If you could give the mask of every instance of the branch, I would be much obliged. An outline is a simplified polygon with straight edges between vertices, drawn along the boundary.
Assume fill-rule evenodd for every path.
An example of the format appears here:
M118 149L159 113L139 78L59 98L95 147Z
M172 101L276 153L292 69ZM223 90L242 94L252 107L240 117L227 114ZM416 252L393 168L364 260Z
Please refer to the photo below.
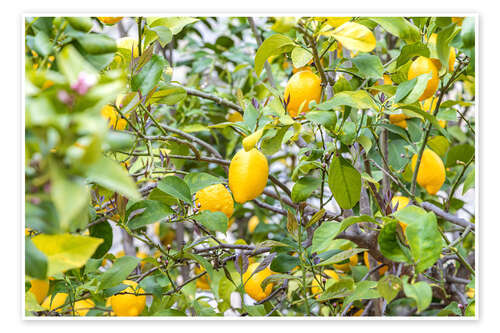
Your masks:
M206 99L211 100L215 102L220 105L228 107L239 112L239 113L243 113L244 112L242 108L238 105L232 102L226 100L220 97L203 92L200 91L192 88L184 87L185 91L186 91L187 95L200 97Z
M258 47L260 47L262 43L262 41L257 29L255 22L253 18L254 17L249 17L247 18L257 42ZM273 77L272 72L270 65L266 59L264 66L268 80L273 88L276 88L275 82Z
M464 219L451 214L446 212L442 209L428 202L423 202L419 204L419 206L427 210L429 210L433 212L437 215L446 220L454 224L461 226L465 228L469 228L473 230L475 230L475 224L472 223Z

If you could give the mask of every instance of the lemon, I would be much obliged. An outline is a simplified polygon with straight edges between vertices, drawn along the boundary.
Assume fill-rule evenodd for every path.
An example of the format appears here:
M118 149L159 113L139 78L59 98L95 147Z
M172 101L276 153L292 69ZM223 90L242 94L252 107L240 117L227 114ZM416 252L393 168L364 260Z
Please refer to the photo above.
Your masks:
M124 119L120 117L119 113L115 110L113 106L109 105L105 105L101 110L101 114L108 122L109 127L113 129L121 131L122 130L124 130L127 125L127 121Z
M436 110L436 107L438 99L436 98L429 98L422 102L421 103L421 107L424 111L428 112L432 111L431 114L434 114ZM440 127L444 128L446 125L446 121L444 120L438 120Z
M44 308L51 311L56 309L57 313L61 311L61 306L64 305L68 295L67 293L57 293L54 297L48 296L50 297L45 298L44 302L40 305Z
M29 290L30 292L34 294L36 299L39 304L44 300L47 295L49 288L49 281L45 280L33 279L29 282L31 282L31 286Z
M386 74L384 74L383 77L384 85L392 85L393 83L393 82L390 76Z
M400 127L403 128L407 128L407 124L406 119L410 118L409 117L403 113L399 113L401 114L393 114L389 115L389 119L390 123Z
M90 309L92 309L95 305L95 303L90 299L86 299L75 302L73 307L75 315L78 316L86 316L86 315Z
M257 216L253 216L249 219L247 227L249 233L253 233L253 232L259 223L260 222L258 217Z
M108 25L112 25L118 23L121 19L122 21L123 17L97 17L99 21L103 23Z
M319 274L318 273L313 279L311 287L311 291L314 296L315 294L315 298L319 298L320 294L323 290L320 285L321 284L317 281L321 281L323 277ZM328 277L334 279L335 281L339 281L339 277L335 271L333 270L325 269L324 272Z
M363 257L365 265L368 269L369 271L370 267L369 256L368 251L365 251ZM388 266L383 266L378 270L380 275L384 275L387 270L388 270ZM381 262L377 262L377 265L381 264L379 263Z
M203 290L210 290L209 279L209 278L208 274L206 274L196 280L196 287ZM195 275L197 275L205 271L206 270L202 267L200 267L196 266L194 270Z
M129 294L118 294L112 296L110 302L114 313L118 316L137 316L142 313L145 307L146 301L146 296L140 296ZM129 280L124 280L122 283L130 286L121 292L136 293L144 293L144 290L138 286L136 282Z
M138 43L137 39L136 39L129 37L122 37L124 38L119 38L116 42L117 48L120 49L126 49L131 55L131 59L135 58L139 56L139 52ZM117 56L116 55L115 59L118 63L121 62L121 57Z
M272 290L272 283L270 283L266 286L264 290L261 287L261 283L269 276L273 274L273 273L268 267L252 275L255 270L261 263L254 263L250 264L247 270L243 275L243 279L244 287L245 292L256 301L260 301L264 299L269 296Z
M267 159L261 152L254 148L249 151L242 150L238 151L232 159L229 168L229 173L228 178L229 182L229 186L236 202L243 203L256 198L262 193L266 185L268 178L268 172L269 172Z
M358 261L358 258L357 253L349 258L349 262L344 264L333 264L333 265L336 270L340 270L343 272L347 272L351 271L351 267L357 265Z
M284 100L287 105L287 110L291 117L298 117L299 109L303 112L307 112L309 109L309 103L314 100L319 103L321 95L321 79L310 70L303 70L296 73L290 78L285 89Z
M417 176L417 183L421 186L425 188L428 193L432 195L436 194L444 183L446 176L446 172L443 163L441 159L436 153L429 149L425 149L423 153ZM415 169L418 156L415 154L412 158L411 164L413 172Z
M260 129L249 135L243 139L242 144L244 148L245 151L249 151L255 147L255 146L262 136L263 132L263 129Z
M226 117L227 120L234 123L235 122L239 122L243 121L243 117L242 114L236 111L231 111L233 112L229 112Z
M410 200L409 198L402 196L394 196L391 201L391 205L393 209L397 206L397 207L396 211L398 211L405 207L409 204ZM399 223L405 234L406 226L407 228L407 223L406 223L399 221Z
M454 64L456 59L456 53L454 48L450 46L450 50L448 64L448 71L451 72L452 72L454 68ZM429 39L428 41L431 46L431 47L435 48L437 44L437 35L438 34L434 33L429 37ZM436 60L438 61L440 67L441 64L439 60Z
M234 204L233 199L230 193L223 184L214 184L216 185L211 185L195 193L195 204L199 209L201 211L207 210L213 212L221 212L225 214L228 219L232 216L234 209Z
M408 73L408 80L412 80L412 79L421 75L429 73L432 75L428 82L424 91L419 99L421 101L433 96L438 88L439 82L438 70L432 60L426 57L420 56L410 65Z

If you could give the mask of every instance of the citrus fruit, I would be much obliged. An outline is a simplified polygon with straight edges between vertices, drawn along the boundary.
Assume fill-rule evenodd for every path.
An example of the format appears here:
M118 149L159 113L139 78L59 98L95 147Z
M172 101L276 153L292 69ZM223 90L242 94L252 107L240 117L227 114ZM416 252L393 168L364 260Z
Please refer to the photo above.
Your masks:
M131 294L118 294L112 296L110 302L114 313L118 316L138 316L143 310L145 306L146 302L146 296L143 295L139 296ZM136 282L129 280L124 280L122 283L130 286L121 292L136 293L144 293L144 290L138 286Z
M103 23L108 25L112 25L118 23L121 19L122 21L123 17L97 17L99 21Z
M319 274L314 277L311 286L311 291L314 296L315 294L315 298L319 298L320 297L320 293L323 292L323 288L321 286L319 281L322 281L323 277ZM324 274L333 279L336 281L339 281L339 277L335 271L334 270L324 269Z
M253 232L259 223L260 222L258 217L257 216L253 216L249 219L247 227L249 233L253 233Z
M383 77L383 84L386 85L392 85L393 83L393 82L390 76L386 74L384 74Z
M249 135L243 139L242 144L244 148L245 151L249 151L255 147L255 146L262 136L263 132L263 129L260 129Z
M243 117L242 114L236 111L232 111L227 114L227 120L231 122L239 122L243 121Z
M439 156L433 151L429 149L425 149L423 153L417 176L417 183L421 186L425 188L428 193L432 195L436 194L444 183L446 177L446 173L443 162ZM418 156L415 154L412 158L411 164L413 172L415 169Z
M267 182L269 169L267 159L261 152L254 148L249 151L242 150L238 151L232 159L229 168L229 173L228 178L229 182L229 186L236 202L243 203L256 198L263 192Z
M424 74L430 73L432 75L428 82L424 91L419 99L421 101L433 96L437 89L439 84L438 70L435 65L430 58L419 56L410 66L408 73L408 80L412 80L412 79Z
M124 38L119 38L116 42L117 48L120 49L125 49L130 53L126 53L131 55L131 58L135 58L139 56L139 53L138 42L136 39L129 37L122 37ZM115 59L117 62L121 62L121 58L118 56L116 56Z
M344 264L333 264L333 265L336 270L340 270L343 272L347 272L351 271L351 267L357 265L358 261L358 258L357 253L349 258L349 262Z
M256 301L260 301L264 299L269 296L272 290L272 283L270 283L266 286L264 290L261 287L261 283L269 276L273 274L273 273L268 267L254 274L253 273L260 264L261 263L254 263L250 264L247 270L243 275L243 280L245 292Z
M453 71L456 58L456 53L454 48L450 46L450 50L448 64L448 71L451 72ZM432 48L436 48L437 42L437 34L433 33L429 38L428 42ZM441 65L439 59L436 59L439 64L438 68L438 70Z
M431 114L434 114L436 110L436 107L438 99L436 98L429 98L422 102L421 103L421 107L424 111L429 112L431 111ZM446 125L446 121L444 120L438 120L440 127L444 128Z
M41 305L44 308L51 311L55 310L58 312L62 311L61 310L60 306L64 305L68 295L67 293L57 293L54 297L48 296Z
M225 214L228 219L232 216L234 209L234 204L233 199L230 193L223 184L215 184L207 187L195 193L195 204L199 209L201 211L207 210L213 212L221 212Z
M36 299L39 304L44 300L47 295L49 288L49 281L45 280L32 279L30 282L31 282L31 286L29 290L30 292L34 294Z
M299 110L306 113L309 109L309 103L314 100L315 100L318 104L321 96L321 79L311 71L307 70L296 72L289 80L285 89L284 100L287 105L287 110L291 117L297 117Z
M124 130L127 125L127 121L124 119L120 117L119 113L115 110L113 106L109 105L105 105L101 110L101 114L108 122L108 126L113 129L121 131L122 130Z
M365 251L363 257L365 265L368 269L369 271L370 267L369 256L368 251ZM380 275L384 275L387 270L388 270L388 266L383 266L378 270L379 274ZM377 262L377 265L381 264L379 263L381 262Z
M208 274L204 274L204 275L197 279L196 282L196 287L203 290L210 290L209 279L209 278ZM197 275L205 271L206 270L202 267L200 267L196 266L194 270L195 275Z
M397 212L398 211L405 207L409 204L410 200L409 198L402 196L394 196L391 201L391 205L394 210L395 207ZM404 234L407 226L407 223L406 223L399 221L399 223L402 229Z
M407 128L407 124L406 119L410 118L406 115L407 114L401 113L399 114L393 114L389 115L389 119L390 123L400 127L403 128Z
M75 302L73 307L75 316L86 316L86 315L90 309L92 309L95 305L95 303L90 299L86 299Z

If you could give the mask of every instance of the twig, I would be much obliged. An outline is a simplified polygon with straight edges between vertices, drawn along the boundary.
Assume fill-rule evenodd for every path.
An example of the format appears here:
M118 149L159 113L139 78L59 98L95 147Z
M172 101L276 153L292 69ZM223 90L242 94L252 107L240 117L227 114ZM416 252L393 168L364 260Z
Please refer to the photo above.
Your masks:
M249 23L253 33L256 39L258 47L260 47L262 43L262 41L257 29L255 22L253 18L254 17L247 17ZM268 80L273 88L277 88L276 87L274 79L270 65L266 59L264 66Z

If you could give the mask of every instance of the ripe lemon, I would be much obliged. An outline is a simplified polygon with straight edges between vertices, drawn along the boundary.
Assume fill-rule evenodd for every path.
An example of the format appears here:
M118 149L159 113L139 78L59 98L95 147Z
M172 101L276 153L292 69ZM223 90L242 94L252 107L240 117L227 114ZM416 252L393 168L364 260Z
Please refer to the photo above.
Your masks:
M432 60L426 57L420 56L411 64L408 73L408 80L411 80L416 77L420 75L429 73L433 76L429 80L425 89L419 99L421 101L433 96L438 88L439 82L438 70Z
M209 278L208 274L206 274L196 280L196 287L203 290L210 290L209 279ZM206 270L202 267L195 266L194 273L197 275L205 271Z
M434 114L436 110L436 106L438 99L436 98L431 98L427 99L423 102L421 102L421 107L424 111L428 112L432 111L431 114ZM440 127L444 128L446 125L446 121L444 120L438 120Z
M311 291L315 298L319 298L320 297L320 293L324 291L323 290L320 285L321 284L317 281L320 281L324 278L319 274L314 277L311 286ZM327 269L323 271L328 277L334 279L335 281L339 281L339 277L335 271Z
M29 291L34 294L36 299L39 304L44 300L47 295L49 288L49 281L45 280L32 279L30 282L31 282L31 286L29 290Z
M264 299L269 296L272 290L272 283L270 283L266 286L264 290L261 287L261 283L269 276L274 273L267 267L263 270L252 275L255 270L261 263L254 263L250 264L247 270L243 275L243 279L244 287L245 292L256 301L260 301Z
M369 256L368 251L365 251L363 257L365 265L368 269L369 271L370 267ZM380 275L384 275L387 270L388 270L388 266L383 266L378 270ZM377 262L377 265L381 264L379 263L381 262Z
M450 47L450 51L448 63L448 71L451 72L452 72L454 68L454 64L456 59L456 53L454 48L452 47ZM437 44L437 35L438 34L434 33L429 37L429 39L428 41L431 46L431 47L435 48ZM439 63L439 67L441 64L439 60L438 60L437 59L437 63Z
M261 152L254 148L249 151L241 150L237 152L231 161L229 168L229 173L228 177L229 181L229 186L236 202L243 203L256 198L263 192L267 182L269 169L267 159Z
M429 149L425 149L423 153L417 176L417 183L421 186L425 188L428 193L432 195L436 194L444 183L446 176L446 172L443 163L441 159L436 153ZM412 168L414 172L418 156L416 153L412 158L411 164Z
M247 227L249 233L253 233L253 232L259 223L260 222L258 217L257 216L253 216L249 219Z
M138 316L143 310L145 306L146 302L146 295L138 296L130 294L118 294L111 297L110 303L114 313L118 316ZM136 282L129 280L125 280L121 283L129 285L130 286L121 292L136 293L144 293L144 290L138 286Z
M97 17L99 21L103 23L108 25L112 25L118 23L121 19L122 21L123 17Z
M385 75L384 73L383 78L384 85L392 85L393 83L393 82L390 76L386 74Z
M90 299L83 299L85 300L81 300L74 303L74 314L77 316L86 316L86 315L90 309L92 309L95 305L95 303Z
M399 114L393 114L389 115L389 119L390 123L400 127L403 128L407 128L407 124L406 119L410 118L409 117L403 113Z
M233 199L230 193L223 184L214 184L216 185L211 185L195 193L195 202L196 206L201 211L207 210L213 212L221 212L225 214L228 219L232 216L234 209L234 204Z
M243 117L240 112L234 111L228 113L226 119L231 122L239 122L243 121Z
M297 117L300 107L302 112L307 112L309 109L309 103L314 100L315 100L318 104L321 96L321 79L311 71L307 70L303 70L296 73L291 77L285 89L284 100L286 104L288 100L287 109L291 117Z
M357 265L358 261L358 258L357 253L349 258L349 263L341 264L333 264L333 265L336 270L340 270L343 272L347 272L351 271L351 267Z
M109 127L113 129L121 131L122 130L124 130L127 125L127 121L124 119L120 117L119 113L115 110L113 106L109 105L105 105L101 110L101 114L108 122Z
M56 309L57 313L61 311L61 306L64 305L68 295L67 293L57 293L54 297L48 296L41 305L44 308L51 311L55 309Z

